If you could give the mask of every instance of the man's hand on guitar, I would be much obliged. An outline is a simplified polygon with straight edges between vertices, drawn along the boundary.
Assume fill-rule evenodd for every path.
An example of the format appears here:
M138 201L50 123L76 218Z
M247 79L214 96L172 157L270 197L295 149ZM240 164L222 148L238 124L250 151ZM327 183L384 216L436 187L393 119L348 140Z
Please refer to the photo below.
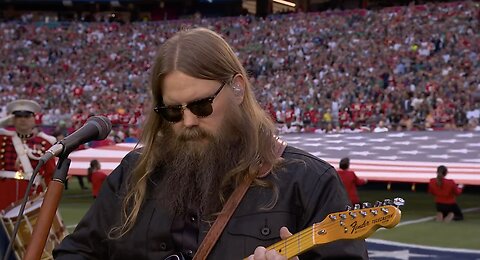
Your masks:
M287 259L287 258L279 253L275 250L274 249L270 250L267 250L264 246L260 246L255 249L254 254L251 255L247 258L250 260L283 260ZM285 239L293 235L290 233L287 227L282 227L280 230L280 238ZM298 256L291 259L298 260Z

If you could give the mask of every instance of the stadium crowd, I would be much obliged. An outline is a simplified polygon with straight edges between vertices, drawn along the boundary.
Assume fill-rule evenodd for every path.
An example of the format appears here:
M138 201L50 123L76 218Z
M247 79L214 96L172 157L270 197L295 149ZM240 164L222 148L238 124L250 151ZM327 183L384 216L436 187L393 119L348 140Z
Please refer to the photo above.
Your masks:
M33 99L42 105L44 113L36 120L52 132L68 133L81 126L90 115L107 115L115 126L112 136L118 142L136 135L148 107L149 70L158 46L179 29L200 26L209 27L225 36L232 44L249 72L258 97L264 107L278 123L281 132L379 131L460 129L480 131L480 2L464 1L463 2L400 6L374 11L361 9L345 11L334 11L272 15L263 19L251 16L132 23L38 22L9 21L0 23L0 36L2 40L0 72L0 107L15 99L24 98Z

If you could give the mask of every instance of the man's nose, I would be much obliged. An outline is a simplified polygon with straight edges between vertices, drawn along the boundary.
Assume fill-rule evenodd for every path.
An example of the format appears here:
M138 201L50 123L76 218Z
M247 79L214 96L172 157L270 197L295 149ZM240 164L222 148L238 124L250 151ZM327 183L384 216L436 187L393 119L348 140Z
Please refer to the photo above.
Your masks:
M194 114L187 108L183 110L183 123L185 127L191 127L198 126L199 120L199 118Z

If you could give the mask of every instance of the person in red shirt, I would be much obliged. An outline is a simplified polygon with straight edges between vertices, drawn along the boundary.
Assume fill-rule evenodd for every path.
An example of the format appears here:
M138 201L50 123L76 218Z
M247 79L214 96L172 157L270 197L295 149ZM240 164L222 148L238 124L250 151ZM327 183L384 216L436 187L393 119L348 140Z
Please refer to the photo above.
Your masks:
M463 185L458 185L452 180L444 178L448 174L448 169L444 165L440 165L437 169L437 177L430 179L428 188L428 192L435 196L436 209L437 211L436 220L440 222L449 222L452 220L463 220L463 215L460 208L456 202L456 197L462 193Z
M96 198L104 181L107 177L107 174L101 171L100 172L101 166L99 161L94 159L94 160L90 161L90 166L88 169L88 179L92 184L92 192L93 198Z
M354 204L360 203L360 199L358 195L357 188L357 186L366 184L368 180L359 178L355 173L355 172L349 169L350 163L350 159L347 157L341 159L339 165L340 170L339 168L337 171L343 183L351 201L353 205Z

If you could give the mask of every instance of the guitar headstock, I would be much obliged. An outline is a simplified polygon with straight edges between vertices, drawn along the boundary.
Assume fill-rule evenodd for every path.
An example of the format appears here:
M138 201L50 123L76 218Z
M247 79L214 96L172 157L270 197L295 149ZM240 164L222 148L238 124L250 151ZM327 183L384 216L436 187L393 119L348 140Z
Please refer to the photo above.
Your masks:
M370 203L364 203L363 207L356 205L354 209L341 212L331 213L321 222L313 225L314 244L322 244L341 239L354 239L365 238L369 236L381 227L388 228L392 228L400 222L401 216L401 210L397 207L404 204L403 199L397 198L392 203L391 200L386 200L382 203L376 203L374 207L370 207Z

